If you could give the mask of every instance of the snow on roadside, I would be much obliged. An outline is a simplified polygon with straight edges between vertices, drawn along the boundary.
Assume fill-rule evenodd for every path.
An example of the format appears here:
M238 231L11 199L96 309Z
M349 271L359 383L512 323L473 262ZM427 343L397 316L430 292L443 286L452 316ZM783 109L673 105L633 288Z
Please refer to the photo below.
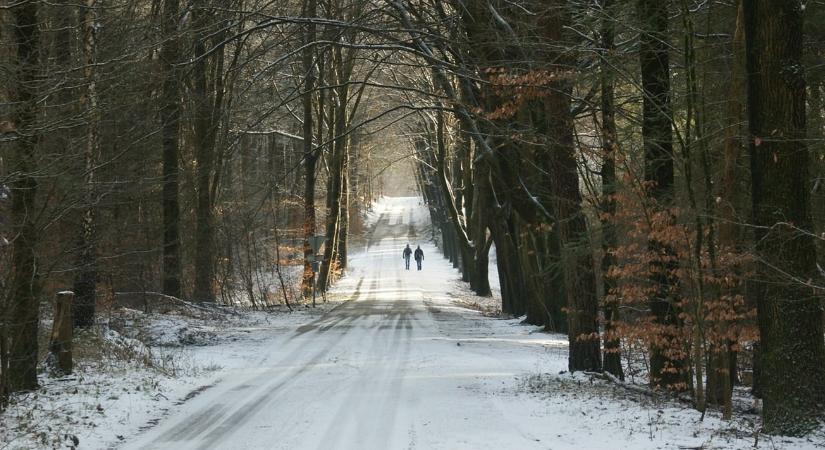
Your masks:
M113 312L107 324L94 332L88 332L75 338L75 370L72 375L59 377L44 373L39 376L40 388L34 392L15 395L0 421L0 450L19 450L63 448L103 449L112 447L158 422L168 411L216 383L227 369L242 366L258 357L262 343L316 317L335 304L330 303L313 310L298 307L294 313L242 311L235 315L207 317L194 317L177 314L145 314L130 309Z
M183 355L163 354L154 353L141 342L121 335L113 329L85 333L75 339L75 372L69 376L57 377L44 373L39 376L40 388L33 392L14 395L0 425L0 449L71 448L104 448L100 442L118 440L136 424L144 424L167 404L177 393L173 374L182 370Z
M690 405L666 395L648 395L640 393L645 387L636 384L629 389L587 374L567 372L568 342L566 335L543 332L540 328L520 323L523 318L502 318L500 314L500 289L494 250L491 254L490 281L494 296L483 298L475 296L461 280L457 270L429 273L427 283L449 287L445 293L427 292L425 303L437 321L450 322L443 330L456 343L486 354L495 354L503 358L536 358L535 370L512 378L509 382L495 381L480 381L467 388L491 400L496 409L524 433L556 450L605 449L680 449L725 450L766 449L809 450L825 448L825 427L803 439L759 434L761 423L757 409L740 406L731 421L722 420L720 411L710 408L704 416ZM737 393L739 403L754 403L753 397L743 389ZM423 220L429 221L424 215L415 214Z
M109 317L108 328L97 335L80 337L84 353L73 376L58 378L41 375L42 387L35 392L18 396L0 421L0 450L63 448L100 449L114 447L162 420L170 411L214 385L234 368L251 367L259 360L262 348L279 336L314 319L347 298L362 277L370 262L355 250L348 273L328 295L329 304L320 299L318 310L298 309L294 312L246 312L222 315L148 314L126 309ZM455 270L426 272L427 279L421 287L426 308L442 332L432 339L443 340L471 357L493 357L504 362L505 367L530 367L534 369L491 379L479 378L461 389L477 397L481 406L495 408L495 414L485 411L454 411L501 419L546 448L559 449L752 449L824 449L825 435L821 432L802 439L771 437L755 433L760 421L754 413L738 413L733 421L724 421L712 410L704 418L690 406L668 398L652 398L587 375L567 373L567 339L564 335L544 333L538 328L496 315L497 297L483 299L473 296ZM472 435L474 430L444 430L432 422L428 431L437 438L439 432ZM420 225L428 220L424 207L415 209L412 219ZM432 246L426 243L427 261L440 257ZM371 215L373 222L383 213L379 205Z
M437 321L449 321L450 338L465 347L506 358L536 357L535 369L505 381L480 381L470 386L479 396L490 399L497 410L536 440L545 443L554 450L607 449L678 449L726 450L765 449L810 450L825 448L825 428L805 438L769 436L757 432L761 424L757 410L740 407L731 421L722 421L720 411L710 408L704 417L690 405L666 395L646 395L587 374L567 372L568 341L565 335L543 332L537 327L521 324L521 318L502 318L488 312L491 300L475 297L460 280L457 272L439 275L452 280L452 290L443 295L431 295L428 306ZM741 402L754 401L745 391L739 393Z

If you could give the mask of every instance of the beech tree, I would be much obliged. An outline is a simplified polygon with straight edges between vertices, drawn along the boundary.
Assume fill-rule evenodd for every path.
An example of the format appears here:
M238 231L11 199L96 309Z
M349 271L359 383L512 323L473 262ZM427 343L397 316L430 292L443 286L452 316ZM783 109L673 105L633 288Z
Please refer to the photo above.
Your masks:
M643 121L642 130L645 152L645 180L652 199L658 208L669 208L674 200L674 170L671 120L673 112L671 104L669 54L667 46L668 32L668 9L666 3L653 0L638 0L638 16L642 21L640 39L640 57L643 95ZM678 286L672 274L676 267L671 250L664 243L651 240L649 246L661 255L661 259L652 262L651 273L655 291L650 300L650 307L657 324L661 326L661 337L664 341L675 339L672 329L679 321ZM668 345L672 350L662 349L657 346L651 347L651 378L662 387L673 386L683 382L685 357Z
M748 287L757 305L759 332L760 389L764 400L764 428L769 433L800 435L808 431L815 423L822 410L825 378L825 344L823 340L822 307L818 289L809 283L818 277L814 242L809 232L811 224L807 177L809 159L805 139L806 134L805 107L806 91L802 68L802 41L803 15L800 1L757 0L744 2L745 31L748 78L749 153L751 158L753 215L757 276Z

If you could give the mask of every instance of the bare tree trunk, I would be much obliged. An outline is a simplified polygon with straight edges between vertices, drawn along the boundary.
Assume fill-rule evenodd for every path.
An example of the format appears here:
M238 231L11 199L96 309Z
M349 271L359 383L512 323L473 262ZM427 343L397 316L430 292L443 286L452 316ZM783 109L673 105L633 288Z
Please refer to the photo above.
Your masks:
M84 151L84 205L78 262L79 270L74 283L75 302L72 309L74 325L78 327L89 327L94 325L96 305L97 277L96 236L95 172L100 150L99 135L100 114L98 104L96 65L97 41L96 37L97 15L97 0L87 0L81 17L83 33L83 62L86 90L80 99L81 109L87 114L86 145Z
M460 207L456 204L453 189L447 171L447 145L445 139L445 131L444 114L440 110L436 114L436 139L435 146L437 150L435 164L437 171L437 180L448 217L448 223L449 243L444 244L450 246L449 254L455 266L462 265L462 272L467 275L465 281L471 281L471 285L477 283L470 280L476 280L478 276L474 271L478 268L474 263L475 250L468 234L468 230L463 227L460 215Z
M10 365L9 362L9 340L7 319L8 315L6 309L5 300L0 305L3 308L0 310L3 314L3 319L0 319L0 413L7 407L9 398L9 389L8 378Z
M192 91L194 103L194 142L195 146L197 198L196 207L195 272L193 297L197 301L214 301L215 297L214 285L215 279L215 232L212 191L212 182L215 169L217 132L223 105L223 88L222 84L224 51L223 46L206 57L207 40L220 42L223 32L218 32L212 40L213 31L211 27L214 14L207 11L208 6L206 0L197 0L192 7L192 21L195 34Z
M344 149L345 152L342 171L341 202L341 206L339 230L339 239L338 248L336 253L338 258L337 260L338 266L342 271L346 269L348 264L348 249L350 226L351 188L351 171L350 160L351 140L347 138L347 144Z
M489 279L489 253L492 243L492 239L488 239L485 215L489 214L490 198L489 186L483 178L479 177L478 171L475 167L471 176L477 181L468 183L468 189L473 193L468 198L473 204L470 216L470 230L474 244L475 253L472 260L475 267L470 271L474 276L470 281L472 290L479 296L488 296L492 295Z
M348 82L349 72L342 65L351 63L344 61L342 49L337 47L332 50L333 77L336 84L334 102L331 106L334 118L330 132L332 137L327 198L328 207L326 228L327 244L325 248L324 257L318 277L318 288L325 292L331 281L331 272L336 261L340 258L341 232L341 221L343 212L343 184L345 180L345 174L348 139L345 135L347 128L349 86Z
M527 282L518 250L516 226L512 217L508 217L508 207L499 203L494 194L491 203L491 213L487 223L495 244L502 298L502 311L516 317L524 315L527 311Z
M743 148L741 137L745 111L744 99L746 95L744 61L744 53L743 6L740 0L737 10L736 29L731 43L733 62L727 87L728 91L726 102L726 118L723 165L718 197L721 201L718 208L719 222L718 242L721 250L737 252L741 249L738 223L740 219L737 209L739 181L742 175L738 169ZM736 354L732 348L734 343L730 342L723 350L711 356L708 372L708 384L707 393L708 401L723 405L723 416L729 418L732 412L732 387L736 379ZM723 294L733 298L739 292L729 290Z
M668 12L667 3L656 0L638 0L638 16L642 21L640 56L643 94L643 119L642 132L645 156L645 181L649 183L648 191L656 203L655 208L669 208L673 202L674 176L669 65L668 44ZM651 265L651 281L657 290L648 301L656 324L662 327L662 340L670 342L675 340L671 330L679 325L676 294L678 281L672 274L675 269L672 257L664 256L662 261L653 261ZM650 350L651 381L655 386L671 388L683 388L686 379L685 360L671 357L662 345L654 344ZM649 247L657 254L672 255L673 251L669 246L661 242L650 240Z
M751 0L744 3L752 184L752 197L758 274L750 282L748 291L756 299L760 339L759 363L761 372L760 385L764 403L763 410L764 429L767 433L802 435L817 426L825 399L825 352L820 291L808 281L819 278L813 239L809 233L812 227L808 199L808 151L806 145L806 90L802 62L803 40L803 12L799 1L775 0Z
M554 225L543 247L551 252L542 259L548 260L547 256L558 255L560 282L559 288L564 290L564 296L558 299L545 289L537 290L543 304L551 313L549 318L559 326L563 319L569 342L568 367L570 371L601 371L602 366L599 333L598 304L594 269L586 219L582 207L571 104L573 85L565 76L547 82L548 93L538 102L526 103L532 108L530 116L543 144L535 155L543 159L547 172L537 176L543 186L553 218L537 214L535 225L549 221ZM561 0L542 3L547 7L537 19L544 41L552 44L540 54L547 71L555 75L576 66L571 53L556 51L555 46L566 47L570 42L565 31L570 24L571 16L570 5ZM546 279L546 269L535 272ZM535 235L547 234L539 230Z
M311 259L313 254L309 239L316 234L315 195L316 176L315 171L318 157L313 146L313 100L316 77L316 67L314 59L314 49L311 44L315 41L316 26L314 22L309 22L304 37L305 47L302 51L302 66L305 76L303 99L303 144L305 181L304 186L304 216L303 225L304 247L304 269L302 279L302 292L305 298L311 296L315 277L312 267ZM304 0L303 9L304 17L314 18L317 14L317 0Z
M556 194L561 243L561 258L566 298L566 316L570 350L568 363L570 371L602 371L598 319L598 303L591 249L589 243L586 219L581 206L582 199L579 189L578 175L573 142L573 127L570 103L571 88L560 89L559 97L551 113L553 117L558 117L558 123L550 136L561 141L554 152L557 156L557 169L553 172L558 184Z
M180 211L178 195L179 161L180 86L179 71L175 66L180 61L178 29L179 19L179 0L165 0L161 17L164 41L161 50L161 58L164 80L160 111L163 154L163 191L162 195L163 213L163 246L162 289L164 294L181 298L180 231L179 233Z
M614 98L615 83L609 58L615 49L615 28L612 7L615 0L602 0L600 7L601 16L601 47L602 55L600 80L601 86L601 112L603 157L601 173L602 181L602 212L609 217L616 213L616 167L617 139L615 97ZM604 346L603 369L623 381L624 375L621 360L620 341L614 324L619 318L618 301L613 293L617 282L609 275L610 267L617 263L613 253L618 245L616 230L609 220L602 220L603 257L601 266L605 297L603 304L604 324Z
M39 236L35 220L38 183L35 174L37 170L36 153L38 139L36 127L37 113L36 93L39 70L40 36L38 30L38 2L25 2L12 9L15 24L14 37L17 44L16 59L17 66L16 85L10 89L14 106L12 126L20 135L15 151L11 156L10 169L15 175L9 184L11 197L12 255L9 291L9 319L8 334L10 341L8 352L8 371L5 381L10 392L36 389L38 385L37 376L40 283L35 252Z

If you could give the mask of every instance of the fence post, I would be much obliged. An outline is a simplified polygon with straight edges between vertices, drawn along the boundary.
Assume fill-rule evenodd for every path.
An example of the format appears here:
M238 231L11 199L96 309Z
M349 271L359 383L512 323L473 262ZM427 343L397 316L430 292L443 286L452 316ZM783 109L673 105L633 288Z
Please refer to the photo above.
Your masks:
M65 374L70 374L73 368L72 355L72 336L73 332L72 305L75 294L71 291L61 291L56 294L56 299L54 313L54 319L49 348L53 359L56 363L58 368Z

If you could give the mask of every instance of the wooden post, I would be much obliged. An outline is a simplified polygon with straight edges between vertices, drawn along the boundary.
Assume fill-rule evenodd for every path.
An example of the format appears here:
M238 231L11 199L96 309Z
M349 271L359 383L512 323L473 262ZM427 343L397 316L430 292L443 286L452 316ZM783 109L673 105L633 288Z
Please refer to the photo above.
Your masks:
M62 291L57 293L54 312L54 319L50 342L49 346L52 360L56 363L56 367L60 369L64 374L70 374L73 368L72 355L72 337L73 331L72 310L72 306L75 294L71 291Z

